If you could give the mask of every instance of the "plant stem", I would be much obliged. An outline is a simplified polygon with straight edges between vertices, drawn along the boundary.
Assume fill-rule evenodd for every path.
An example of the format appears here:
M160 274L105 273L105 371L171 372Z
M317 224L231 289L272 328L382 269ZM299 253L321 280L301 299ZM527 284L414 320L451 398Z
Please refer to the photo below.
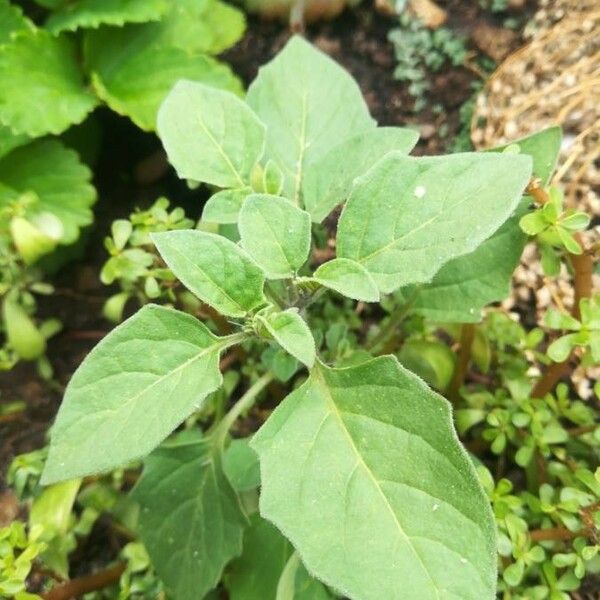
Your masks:
M366 349L374 354L376 354L379 347L385 344L386 341L393 335L408 313L413 303L412 297L409 301L395 309L390 315L389 319L385 327L381 327L377 333L366 346Z
M578 537L588 537L591 533L587 530L582 530L577 532L573 532L563 527L558 527L554 528L548 528L529 531L529 535L532 541L538 542L545 541L566 541L574 539Z
M460 348L458 358L452 379L449 385L447 395L449 399L453 402L458 399L460 389L464 382L471 356L471 351L475 335L475 325L471 323L464 323L461 329Z
M70 600L84 595L88 593L102 589L117 582L127 566L122 563L102 571L78 578L72 580L57 586L42 595L43 600Z
M214 432L215 438L219 444L222 444L229 430L241 414L249 410L254 404L260 393L273 381L274 377L271 373L267 373L258 379L242 396L219 423Z
M584 298L590 298L593 293L593 261L592 256L585 247L581 233L575 232L574 237L584 251L580 254L569 254L574 273L574 280L575 298L571 313L576 319L580 320L580 301ZM571 360L573 352L567 359L560 363L552 363L544 372L536 384L531 394L533 398L540 398L553 390L557 383L571 371ZM549 197L545 190L535 183L528 185L527 191L535 200L538 204L543 205L549 201Z

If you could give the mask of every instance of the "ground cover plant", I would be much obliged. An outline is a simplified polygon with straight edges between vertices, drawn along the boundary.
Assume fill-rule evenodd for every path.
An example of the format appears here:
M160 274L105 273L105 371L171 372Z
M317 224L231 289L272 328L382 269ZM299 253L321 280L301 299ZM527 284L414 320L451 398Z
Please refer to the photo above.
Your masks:
M110 333L89 355L72 378L51 435L51 447L16 459L8 480L31 507L27 531L18 525L2 531L0 592L27 600L26 580L39 563L57 579L69 575L69 555L107 514L111 529L128 542L93 587L87 578L57 585L42 597L72 597L74 589L92 591L90 598L273 598L395 597L432 598L563 598L599 569L597 550L599 488L597 410L560 381L576 366L598 363L598 301L591 288L592 256L578 232L590 223L586 215L564 208L560 190L548 186L561 141L556 127L492 152L420 158L408 156L418 136L410 129L376 127L351 76L300 38L294 38L251 84L246 99L193 81L179 81L160 108L157 130L172 164L183 179L213 189L198 224L164 199L113 224L101 279L122 288L105 305L105 314L118 322L129 298L145 306ZM485 308L507 296L511 277L528 237L538 245L549 277L568 266L577 293L571 313L558 302L539 329L525 328L498 307Z
M74 142L88 160L93 153L97 126L88 116L102 102L143 129L154 130L157 108L173 84L182 76L241 93L241 83L228 67L212 57L235 43L243 34L245 22L242 12L218 0L165 2L161 0L150 2L39 2L40 7L28 17L18 4L0 0L0 243L2 250L0 295L4 298L0 330L4 337L0 360L0 369L9 369L20 359L38 361L39 371L48 378L53 370L45 357L46 339L61 328L56 318L42 322L36 318L36 295L53 293L45 278L67 254L63 249L76 243L82 230L91 224L96 193L90 184L91 172L70 145ZM48 139L68 131L66 139Z

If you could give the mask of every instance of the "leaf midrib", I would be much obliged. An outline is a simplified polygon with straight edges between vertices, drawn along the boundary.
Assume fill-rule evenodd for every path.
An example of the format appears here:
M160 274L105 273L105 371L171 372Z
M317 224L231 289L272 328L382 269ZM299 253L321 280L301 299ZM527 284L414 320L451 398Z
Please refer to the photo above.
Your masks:
M326 382L320 369L317 367L313 372L314 379L321 391L325 400L327 406L339 425L339 428L347 439L350 448L357 458L357 466L360 466L370 479L383 500L385 506L388 510L397 526L398 531L405 540L420 564L424 572L431 582L437 600L441 600L438 588L421 557L413 545L410 538L401 525L393 509L375 477L361 455L345 425L341 415L336 405L331 392Z

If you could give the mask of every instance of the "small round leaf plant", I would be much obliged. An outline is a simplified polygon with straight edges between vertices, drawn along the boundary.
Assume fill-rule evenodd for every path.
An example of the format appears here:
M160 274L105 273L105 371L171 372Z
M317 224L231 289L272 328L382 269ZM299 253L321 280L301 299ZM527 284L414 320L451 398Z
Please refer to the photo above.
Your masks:
M503 151L420 158L408 156L418 137L413 130L376 126L355 82L342 68L299 37L294 37L274 60L261 69L244 100L228 92L183 79L172 89L158 113L158 133L179 176L218 188L206 204L199 228L154 233L152 238L165 263L188 290L231 325L231 333L221 336L191 314L149 304L116 328L89 354L72 378L54 426L43 482L48 484L110 470L144 457L144 471L131 496L140 506L138 530L169 596L177 600L198 600L215 587L234 558L236 567L224 576L233 598L293 598L301 585L311 590L311 598L393 599L494 599L497 569L495 520L470 458L457 439L449 403L391 356L375 351L371 344L350 367L321 362L310 325L312 303L323 294L340 294L360 302L377 303L386 294L403 294L422 311L466 314L466 321L476 321L484 305L502 296L524 240L517 223L528 201L522 198L532 174L532 158L525 153ZM231 409L202 433L196 428L170 435L223 384L219 360L232 346L250 347L257 344L276 345L304 366L307 372L241 450L231 442L231 428L273 382L274 372L260 373ZM337 227L336 256L312 270L311 252L320 223L343 204ZM244 569L260 580L253 595L233 592ZM251 472L260 482L259 512L253 511L247 495ZM491 271L504 282L468 287ZM451 291L464 280L464 297ZM444 296L444 278L452 293Z

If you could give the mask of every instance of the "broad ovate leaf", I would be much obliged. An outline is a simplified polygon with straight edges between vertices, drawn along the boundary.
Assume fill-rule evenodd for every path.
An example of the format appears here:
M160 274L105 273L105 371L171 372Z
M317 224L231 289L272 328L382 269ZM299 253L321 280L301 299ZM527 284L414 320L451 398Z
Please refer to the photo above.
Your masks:
M242 540L246 520L236 495L223 472L219 450L208 440L198 440L185 435L180 439L176 438L155 451L146 459L143 474L133 492L133 499L140 504L139 533L153 564L169 595L174 600L198 600L218 584L226 564L242 552Z
M222 378L218 366L220 352L231 343L228 338L217 338L199 321L186 313L148 304L132 317L117 327L90 352L71 379L51 433L50 449L42 479L45 484L109 470L146 455L154 448L203 402L206 396L221 386Z
M412 311L422 315L431 320L441 322L479 322L482 317L482 309L488 305L506 298L509 294L512 275L518 264L527 239L519 226L519 220L525 210L520 210L474 251L454 259L443 266L428 284L407 286L398 291L398 299L409 303Z
M225 575L225 584L231 600L275 600L279 581L287 562L293 551L292 546L271 523L261 518L257 513L250 518L250 524L244 534L242 555L230 564Z
M169 92L179 80L192 80L240 94L242 89L241 83L228 66L205 54L191 53L180 47L155 43L151 30L145 30L153 24L132 25L121 28L103 27L96 31L87 31L84 45L86 62L95 92L115 112L127 116L142 129L150 131L155 129L159 107Z
M37 137L51 133L60 134L73 124L82 122L98 103L95 96L86 89L75 46L71 40L63 36L55 37L44 29L18 32L10 43L0 46L0 124L8 126L16 133Z
M281 312L276 311L265 315L260 315L257 317L269 333L277 342L286 351L309 368L313 366L316 355L316 351L314 339L308 326L296 309L289 309Z
M553 126L505 145L499 146L489 150L491 152L504 152L508 149L523 154L531 156L533 161L532 170L533 176L540 179L542 186L547 186L556 166L560 151L562 139L562 133L561 128L557 126Z
M408 154L414 147L418 139L418 134L415 130L390 127L380 127L354 136L344 141L333 148L323 157L307 165L305 178L302 183L302 199L304 207L310 214L314 222L322 222L335 207L345 201L348 197L355 179L366 172L388 152L396 151Z
M207 201L203 208L202 217L203 221L221 224L235 224L238 222L239 214L243 203L246 198L253 193L252 188L246 187L245 188L229 189L222 190L212 195Z
M504 223L517 206L531 173L531 158L516 154L469 153L438 157L416 158L390 153L357 181L340 218L337 236L337 256L358 261L371 273L381 292L389 293L404 285L429 281L446 262L474 250Z
M277 408L250 443L260 456L262 489L259 508L263 517L273 522L294 545L310 573L348 597L367 600L397 597L398 591L411 600L429 600L435 598L460 598L464 600L491 600L495 597L496 565L495 522L469 457L460 445L453 428L450 405L389 355L347 369L331 369L319 364L314 367L307 382L287 397Z
M65 31L74 31L81 28L97 28L102 25L122 26L126 23L142 23L159 20L169 9L169 0L77 0L61 7L49 16L45 25L48 30L55 34Z
M359 301L372 302L378 301L380 296L377 286L370 274L364 266L357 262L346 258L336 258L319 266L311 279L330 289L334 290L343 295Z
M258 118L246 104L232 93L190 81L180 81L169 94L159 111L158 120L158 132L172 164L181 178L204 182L221 187L244 188L249 184L251 171L262 155L264 146L265 128Z
M92 207L96 199L96 192L90 182L92 174L88 167L81 163L76 152L67 148L58 140L39 140L16 149L0 160L0 184L4 184L19 193L34 193L38 200L27 208L27 217L34 220L44 217L44 213L50 213L61 221L63 229L61 243L70 244L77 240L80 229L92 223L93 219Z
M285 198L263 194L253 194L245 200L240 211L238 224L242 245L251 257L263 268L270 279L279 279L293 276L298 269L305 263L309 255L311 239L310 215Z
M376 124L369 114L367 106L355 81L343 68L297 35L291 39L280 53L269 63L260 69L258 76L248 89L247 101L267 127L267 155L277 163L284 173L284 195L298 202L307 164L313 163L346 138L374 128Z
M264 275L262 271L247 255L240 247L222 236L193 230L179 230L153 234L152 239L162 257L179 280L200 299L227 316L242 317L265 301L263 293Z

